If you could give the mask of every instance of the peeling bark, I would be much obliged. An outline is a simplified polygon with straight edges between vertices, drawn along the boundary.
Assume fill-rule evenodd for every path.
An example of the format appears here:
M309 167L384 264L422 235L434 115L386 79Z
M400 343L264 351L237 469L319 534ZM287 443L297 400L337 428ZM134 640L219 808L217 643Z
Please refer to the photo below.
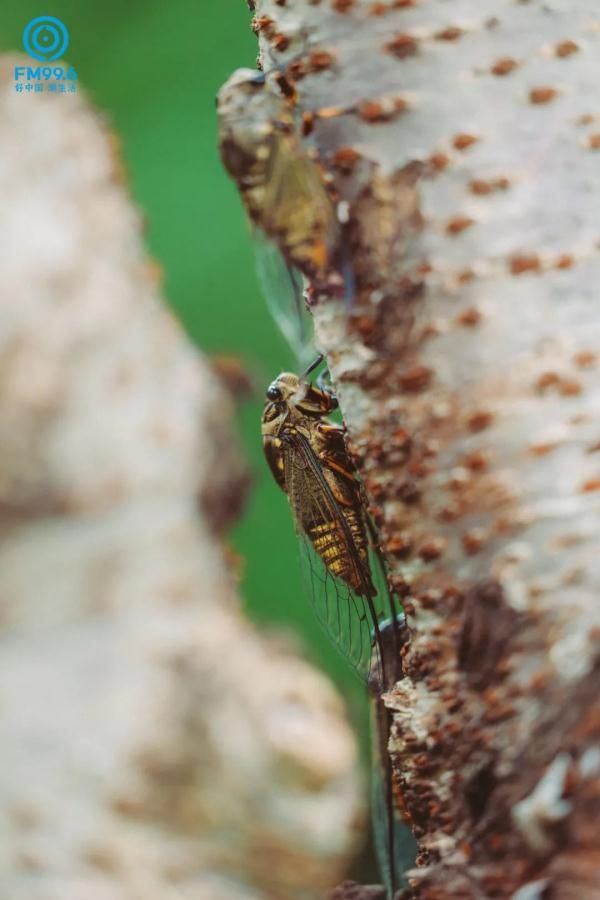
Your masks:
M248 476L233 435L229 398L160 299L154 266L143 250L140 217L119 180L121 169L105 124L79 95L14 93L13 66L23 61L5 56L0 63L0 293L3 299L0 332L0 571L0 894L4 900L287 900L318 898L342 876L362 822L355 745L339 700L328 683L282 643L259 635L240 615L234 575L229 570L221 533L236 515Z
M265 70L277 65L297 87L299 112L314 125L311 140L346 221L345 244L358 284L352 309L323 294L311 297L318 346L325 352L395 588L404 599L412 636L403 659L405 676L386 697L395 719L390 748L398 786L421 852L410 879L414 896L426 900L499 897L593 900L600 892L600 769L598 551L600 482L598 248L600 29L596 0L565 3L389 0L256 0L255 24Z

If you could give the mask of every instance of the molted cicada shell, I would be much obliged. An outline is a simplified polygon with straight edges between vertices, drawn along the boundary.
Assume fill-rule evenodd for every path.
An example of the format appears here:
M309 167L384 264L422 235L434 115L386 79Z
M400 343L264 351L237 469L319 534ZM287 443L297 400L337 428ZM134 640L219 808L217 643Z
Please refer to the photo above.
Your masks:
M272 314L301 361L305 363L311 350L311 326L304 307L302 275L318 283L323 280L331 266L339 245L340 228L335 207L324 182L320 168L301 140L289 87L281 74L276 72L266 74L248 69L240 69L234 73L219 91L217 102L220 153L224 166L237 185L249 218L259 233L257 239L258 272Z
M281 90L282 76L276 73L265 74L248 69L237 70L220 90L217 101L220 152L224 166L237 184L245 206L252 222L277 243L287 263L311 278L322 277L331 263L339 237L339 226L335 209L324 183L318 166L301 142L296 125L293 105Z

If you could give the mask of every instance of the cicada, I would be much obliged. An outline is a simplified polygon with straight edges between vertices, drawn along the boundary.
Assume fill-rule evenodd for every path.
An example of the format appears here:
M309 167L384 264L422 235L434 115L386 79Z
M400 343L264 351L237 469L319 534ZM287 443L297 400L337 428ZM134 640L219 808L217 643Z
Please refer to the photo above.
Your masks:
M346 447L343 428L327 418L337 407L337 400L331 391L313 384L293 373L283 372L268 387L262 421L262 436L265 455L273 476L288 498L299 535L310 544L322 566L311 568L312 593L320 620L357 672L367 681L374 662L381 667L386 678L386 661L383 656L378 622L386 618L387 610L377 608L377 593L372 577L365 507L361 485Z
M382 872L389 896L393 895L397 880L399 834L405 834L394 811L391 766L387 749L391 719L381 697L400 676L400 648L406 634L403 616L397 612L391 592L385 590L385 606L376 588L369 542L370 530L361 484L345 444L344 429L327 417L338 407L333 391L285 371L268 386L262 422L262 437L266 458L275 480L288 497L297 529L303 541L308 543L321 564L322 574L313 566L311 593L320 619L340 649L366 683L372 700L372 723L374 744L373 811L375 842Z
M249 69L240 69L234 73L219 91L217 103L220 155L226 170L236 183L248 215L257 232L258 271L271 313L300 360L305 362L310 342L310 323L304 308L302 276L321 284L335 260L340 240L340 228L335 207L317 164L300 138L290 87L281 74L275 71L267 74Z

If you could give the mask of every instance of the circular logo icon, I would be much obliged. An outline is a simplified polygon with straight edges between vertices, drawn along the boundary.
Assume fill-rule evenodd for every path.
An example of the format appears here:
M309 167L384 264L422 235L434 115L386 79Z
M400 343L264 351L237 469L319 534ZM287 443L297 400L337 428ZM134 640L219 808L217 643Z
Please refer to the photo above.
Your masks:
M43 62L56 60L67 50L69 43L69 34L67 28L58 18L51 16L42 16L32 19L25 28L23 34L23 43L25 51L32 57Z

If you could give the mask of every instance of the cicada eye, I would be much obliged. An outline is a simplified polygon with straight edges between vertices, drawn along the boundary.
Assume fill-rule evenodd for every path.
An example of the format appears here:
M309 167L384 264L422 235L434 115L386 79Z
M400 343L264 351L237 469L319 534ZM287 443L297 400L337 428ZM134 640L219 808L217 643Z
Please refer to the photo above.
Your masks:
M281 390L273 383L268 387L266 394L267 398L273 401L278 401L282 399Z

